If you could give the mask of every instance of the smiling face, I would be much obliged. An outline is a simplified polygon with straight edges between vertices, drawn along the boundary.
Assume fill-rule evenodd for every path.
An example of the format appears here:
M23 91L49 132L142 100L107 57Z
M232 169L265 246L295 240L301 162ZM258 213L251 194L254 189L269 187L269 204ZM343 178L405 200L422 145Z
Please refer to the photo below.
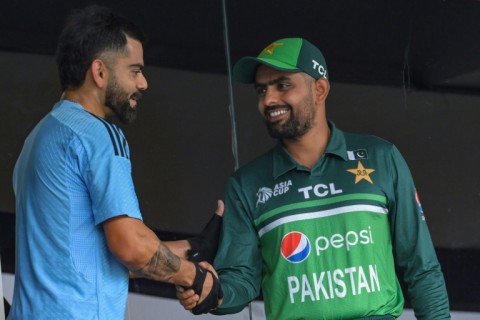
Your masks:
M143 61L143 48L139 41L127 37L127 42L125 54L118 55L109 71L109 75L108 82L105 93L105 106L112 111L107 114L116 116L122 123L129 124L133 122L136 118L138 101L142 96L141 92L148 88L147 82L142 72L144 64Z
M257 69L255 85L255 89L258 96L258 108L265 120L269 133L273 138L286 139L298 139L305 135L315 124L316 112L316 107L313 94L314 86L314 79L303 73L294 73L279 71L262 65Z

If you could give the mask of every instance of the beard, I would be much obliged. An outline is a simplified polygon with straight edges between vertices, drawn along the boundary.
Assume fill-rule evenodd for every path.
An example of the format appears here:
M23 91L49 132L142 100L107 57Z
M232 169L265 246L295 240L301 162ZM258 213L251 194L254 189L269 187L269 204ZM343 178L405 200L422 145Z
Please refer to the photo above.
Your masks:
M269 133L272 138L279 139L288 139L293 140L301 138L304 135L313 127L314 123L315 112L311 106L311 104L307 104L303 103L303 107L301 110L301 112L296 114L291 106L289 104L280 107L284 108L288 108L290 111L290 117L286 122L282 123L277 122L273 123L267 121L265 122Z
M132 98L138 101L142 96L141 92L138 91L130 95L120 86L115 76L113 75L107 86L105 100L105 105L110 108L117 119L124 124L129 124L133 123L136 118L137 114L137 109L131 107L129 100Z

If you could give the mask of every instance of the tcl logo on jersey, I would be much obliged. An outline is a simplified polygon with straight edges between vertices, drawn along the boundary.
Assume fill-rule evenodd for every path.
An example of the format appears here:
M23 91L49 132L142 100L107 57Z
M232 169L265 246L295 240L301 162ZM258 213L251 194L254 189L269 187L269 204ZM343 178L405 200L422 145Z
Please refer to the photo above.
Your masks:
M311 249L310 240L302 233L293 231L287 234L283 237L281 245L281 253L284 258L288 261L294 263L299 263L305 260L309 256Z

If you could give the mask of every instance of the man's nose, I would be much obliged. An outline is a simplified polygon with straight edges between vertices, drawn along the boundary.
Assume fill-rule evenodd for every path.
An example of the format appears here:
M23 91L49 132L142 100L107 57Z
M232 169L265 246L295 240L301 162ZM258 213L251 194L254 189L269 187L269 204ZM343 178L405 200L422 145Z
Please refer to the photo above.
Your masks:
M139 79L138 77L138 81L137 86L138 90L143 91L147 89L148 87L148 83L144 74L142 73L141 72Z
M276 105L278 104L279 100L279 93L276 89L271 87L267 87L265 93L263 97L263 102L265 106Z

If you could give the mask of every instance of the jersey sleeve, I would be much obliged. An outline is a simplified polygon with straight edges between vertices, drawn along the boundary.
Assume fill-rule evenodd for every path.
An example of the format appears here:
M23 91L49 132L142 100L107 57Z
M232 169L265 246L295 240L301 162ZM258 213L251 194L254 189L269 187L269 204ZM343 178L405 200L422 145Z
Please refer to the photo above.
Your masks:
M99 124L91 129L96 133L83 136L82 144L86 151L82 162L85 167L82 171L84 175L83 178L89 191L96 225L110 218L122 215L126 215L133 218L142 219L131 173L131 163L129 158L128 145L122 132L115 126L102 121L103 125Z
M396 147L393 147L391 155L392 163L392 172L394 184L394 190L390 200L389 211L391 215L391 222L393 247L396 263L404 272L404 279L408 287L408 294L417 319L450 319L448 298L443 275L435 251L411 174L405 161Z
M247 304L259 295L261 283L261 274L262 262L258 236L252 220L250 216L243 205L241 188L234 179L230 178L225 193L225 210L223 224L220 239L219 248L214 263L215 268L218 272L224 294L223 303L212 313L217 314L228 314L240 312Z

